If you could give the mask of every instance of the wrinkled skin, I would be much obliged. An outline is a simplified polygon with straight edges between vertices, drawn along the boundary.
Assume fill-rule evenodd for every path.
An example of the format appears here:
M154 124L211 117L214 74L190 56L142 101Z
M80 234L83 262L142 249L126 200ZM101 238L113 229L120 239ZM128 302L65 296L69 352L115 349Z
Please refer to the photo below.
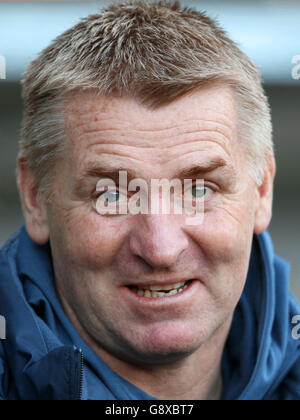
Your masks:
M92 348L117 371L141 386L137 373L143 366L162 369L175 363L182 368L192 360L208 366L207 381L212 386L235 308L243 291L248 269L253 233L262 233L267 227L271 219L272 189L275 167L272 155L265 171L265 180L262 186L257 186L252 178L241 140L237 138L237 125L235 103L229 88L211 85L158 110L151 111L130 98L100 98L91 92L71 95L66 101L65 112L67 143L64 158L57 163L54 179L52 201L47 205L28 188L30 175L23 164L19 181L25 212L27 229L31 237L38 243L51 242L58 294L67 314L80 333ZM94 206L97 177L84 178L91 162L97 163L99 167L119 165L136 171L138 177L150 183L152 178L176 178L181 168L219 160L224 160L227 165L198 175L212 191L205 201L204 222L198 226L187 226L185 215L124 215L104 216L97 213ZM127 285L170 283L197 278L192 288L180 297L145 302L135 299L127 289ZM145 384L143 379L144 390L152 390Z

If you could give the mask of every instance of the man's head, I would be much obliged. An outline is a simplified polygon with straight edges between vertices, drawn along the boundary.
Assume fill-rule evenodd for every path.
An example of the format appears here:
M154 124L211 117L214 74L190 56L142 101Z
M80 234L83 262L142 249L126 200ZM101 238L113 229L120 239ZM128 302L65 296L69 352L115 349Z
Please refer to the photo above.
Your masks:
M248 269L253 233L261 233L267 228L271 218L272 188L275 169L272 147L270 112L256 68L216 24L204 15L163 2L155 4L132 1L124 4L112 6L98 15L91 16L57 39L29 68L24 79L25 108L18 174L18 181L29 235L39 244L50 241L58 293L69 316L80 330L110 353L135 363L163 363L185 356L195 351L215 333L231 316L243 290ZM180 178L197 166L193 178L203 178L206 187L204 201L205 207L203 224L188 227L182 214L156 215L151 214L102 216L95 209L97 180L102 176L122 168L151 184L151 179ZM167 293L168 286L188 282L189 287L177 295L153 297L152 292ZM118 198L126 196L124 191L119 191Z

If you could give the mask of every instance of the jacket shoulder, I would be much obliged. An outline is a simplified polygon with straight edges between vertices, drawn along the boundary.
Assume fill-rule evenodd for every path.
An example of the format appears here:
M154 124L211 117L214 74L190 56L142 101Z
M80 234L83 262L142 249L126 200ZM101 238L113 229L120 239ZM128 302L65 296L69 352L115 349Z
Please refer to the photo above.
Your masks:
M7 306L6 294L8 281L10 280L12 274L16 270L15 265L15 256L19 240L20 231L17 231L0 249L0 401L8 399L9 389L9 371L10 371L8 362L5 349L7 346L7 341L5 336L6 331L5 318L9 312Z

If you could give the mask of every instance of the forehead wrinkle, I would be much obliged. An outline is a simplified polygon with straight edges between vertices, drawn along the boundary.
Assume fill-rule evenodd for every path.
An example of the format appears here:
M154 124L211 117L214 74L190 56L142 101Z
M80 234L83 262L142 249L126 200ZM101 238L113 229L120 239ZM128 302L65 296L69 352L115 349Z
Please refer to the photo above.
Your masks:
M198 153L196 152L202 153L207 151L207 149L203 150L199 149L196 148L196 145L200 146L207 146L207 144L211 143L215 146L222 149L222 152L226 151L226 153L230 158L232 155L232 150L227 143L228 142L222 142L222 144L218 141L215 139L211 139L207 138L204 140L195 140L189 141L184 143L184 145L191 145L195 144L195 149L191 151L188 151L184 153L182 153L182 156L185 156L189 154L193 154ZM166 147L168 149L174 148L178 148L181 146L179 145L174 145L176 146ZM179 153L177 152L173 152L174 154Z
M213 155L218 153L216 148L214 150L206 148L202 150L194 148L194 150L190 150L185 152L180 155L180 159L185 159L187 156L192 155L195 157L202 154L209 154ZM161 159L161 163L168 163L169 160L174 160L173 154L169 154L165 159L163 158ZM219 156L221 157L224 153L224 149L223 147L219 145L219 143L212 141L208 141L213 143L220 148L221 148L221 152L223 154ZM232 158L232 153L230 149L229 151L225 150L227 158L229 158L228 160ZM202 162L205 161L205 156L203 159L202 157ZM200 143L199 142L195 142L195 145ZM207 142L202 142L202 144L205 143L209 143ZM230 165L230 163L227 164Z
M108 162L108 163L112 161L111 157L115 155L117 159L114 159L115 163L116 161L120 161L123 159L121 158L126 158L126 160L133 161L140 161L144 164L144 160L140 158L134 157L132 157L132 154L127 154L118 152L114 152L112 151L110 152L105 153L100 153L99 156L104 157L104 156L108 156L108 158L104 159L104 162ZM94 162L94 163L97 161L94 161L90 160L89 163ZM124 163L121 164L124 165Z
M141 135L162 137L167 140L172 137L191 134L200 135L206 133L215 133L227 138L231 137L233 132L233 128L215 121L208 121L204 120L193 127L189 125L184 124L161 129L153 127L151 129L129 128L118 124L108 127L94 127L90 128L91 122L87 123L88 129L83 128L79 134L79 136L101 135L103 133L115 133L120 136ZM76 126L72 126L71 131L76 130Z
M150 150L164 151L167 153L174 154L178 153L177 149L183 149L178 152L183 153L184 149L194 144L200 147L209 143L214 144L219 147L230 156L234 145L233 140L224 136L218 132L213 131L185 134L182 136L174 138L168 142L157 139L152 140L143 138L141 139L132 138L129 134L121 136L120 134L114 136L109 139L106 137L100 138L98 135L96 140L87 145L86 146L87 141L82 140L81 144L84 145L85 150L98 149L99 152L102 148L102 153L107 152L114 152L114 148L118 148L118 151L127 149L132 151L136 150L137 154L141 150ZM126 141L122 142L122 137L126 137Z
M120 148L127 149L134 149L138 152L140 149L147 150L161 150L170 151L174 150L178 148L184 148L188 146L193 144L201 146L205 143L211 143L215 144L220 147L227 152L228 155L230 155L230 146L231 144L230 139L225 138L218 133L214 135L206 132L202 134L202 138L195 138L195 134L191 139L174 139L173 144L167 144L157 143L157 141L145 140L147 139L140 140L138 144L133 144L134 140L131 141L131 145L127 142L121 143L119 137L116 141L104 139L98 139L97 142L90 144L85 147L85 150L88 150L96 148L101 148L105 151L102 152L108 151L107 147L111 146L110 151L117 147L119 151Z
M204 131L220 133L226 137L231 137L235 127L234 120L222 121L215 119L195 119L187 120L180 124L178 124L175 120L174 125L166 126L157 126L157 123L151 122L151 128L145 128L145 123L143 120L143 126L140 127L135 124L130 124L130 122L126 120L120 123L120 119L101 119L96 121L95 123L94 118L86 118L82 115L66 125L66 131L69 132L71 138L74 133L78 135L76 136L99 135L102 133L117 133L120 135L141 134L146 136L155 134L156 136L163 137L167 139L175 135L199 133Z
M140 154L142 148L145 153L149 150L149 154L152 151L156 153L152 156L153 160L158 161L162 164L166 164L170 161L174 161L180 152L180 157L186 156L190 154L213 152L216 153L216 148L221 150L221 154L225 152L228 157L232 159L233 152L232 148L228 147L228 143L223 141L221 145L219 141L213 139L195 140L194 138L189 141L185 141L184 143L168 146L158 145L156 148L155 145L140 146L125 145L120 143L107 143L93 144L86 148L86 150L95 148L96 155L103 156L103 155L120 157L138 161L145 162L145 155ZM208 148L212 143L214 147L214 151ZM110 148L106 148L109 144ZM127 152L129 148L130 152Z
M167 127L162 128L160 127L148 129L136 127L137 126L126 128L133 132L149 133L156 132L162 132L166 131L175 130L180 131L183 127L183 129L187 127L189 128L192 123L195 123L198 127L201 123L204 127L204 125L209 124L227 129L231 132L233 128L232 124L226 124L226 123L214 120L205 119L203 120L188 120L183 124ZM124 125L120 124L119 119L117 122L112 119L108 120L112 125L112 126L105 127L105 123L103 128L99 129L91 129L84 131L87 133L91 133L101 131L113 131L118 129L118 125L120 125L120 129L125 129ZM92 121L87 121L87 124L90 125ZM103 124L106 121L104 120L99 121ZM217 127L214 130L219 131ZM183 134L187 131L183 130ZM205 129L208 131L210 129Z

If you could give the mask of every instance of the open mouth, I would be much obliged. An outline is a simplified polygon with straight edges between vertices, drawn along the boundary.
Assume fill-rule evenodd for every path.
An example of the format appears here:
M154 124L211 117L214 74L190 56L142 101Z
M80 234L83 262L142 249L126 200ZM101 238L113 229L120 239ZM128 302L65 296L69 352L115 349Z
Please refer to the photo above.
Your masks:
M129 289L134 293L142 297L156 299L174 296L179 294L186 290L193 281L192 279L187 281L173 284L169 285L157 285L133 286L129 286Z

